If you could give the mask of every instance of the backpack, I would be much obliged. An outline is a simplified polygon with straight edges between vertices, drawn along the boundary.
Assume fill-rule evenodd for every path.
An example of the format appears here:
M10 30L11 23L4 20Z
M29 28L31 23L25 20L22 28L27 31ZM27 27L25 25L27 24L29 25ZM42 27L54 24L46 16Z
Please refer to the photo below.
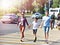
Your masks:
M55 19L55 15L51 15L51 19Z

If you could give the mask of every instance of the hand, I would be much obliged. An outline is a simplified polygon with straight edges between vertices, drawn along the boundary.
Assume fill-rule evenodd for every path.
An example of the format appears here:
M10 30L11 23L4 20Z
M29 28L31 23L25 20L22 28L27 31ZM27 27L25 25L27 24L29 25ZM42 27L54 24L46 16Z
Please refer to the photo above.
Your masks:
M28 28L32 27L30 26L32 25L28 25Z
M42 26L39 27L42 28Z

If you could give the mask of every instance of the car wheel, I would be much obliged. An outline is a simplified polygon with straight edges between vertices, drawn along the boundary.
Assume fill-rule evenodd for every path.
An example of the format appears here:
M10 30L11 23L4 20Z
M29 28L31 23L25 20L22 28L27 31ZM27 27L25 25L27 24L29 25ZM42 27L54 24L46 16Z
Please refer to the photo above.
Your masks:
M1 22L4 23L6 22Z

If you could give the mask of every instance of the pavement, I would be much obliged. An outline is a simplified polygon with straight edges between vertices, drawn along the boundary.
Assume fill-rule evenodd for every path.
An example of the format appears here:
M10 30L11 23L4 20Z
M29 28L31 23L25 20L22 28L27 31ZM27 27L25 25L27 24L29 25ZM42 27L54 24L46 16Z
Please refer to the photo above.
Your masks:
M0 38L0 45L60 45L60 36L59 36L60 34L60 30L56 29L56 28L52 30L50 30L49 37L49 43L48 44L45 42L43 29L39 28L38 29L37 36L37 40L38 41L34 42L33 43L34 37L33 33L31 29L30 30L26 30L25 32L25 35L24 42L20 42L20 32L13 33L5 35L1 35Z

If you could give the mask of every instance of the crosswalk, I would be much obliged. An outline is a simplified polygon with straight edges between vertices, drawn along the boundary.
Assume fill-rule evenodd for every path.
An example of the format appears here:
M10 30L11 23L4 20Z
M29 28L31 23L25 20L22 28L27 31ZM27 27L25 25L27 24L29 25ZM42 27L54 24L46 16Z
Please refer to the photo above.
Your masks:
M9 45L7 44L16 45L35 45L46 44L45 42L41 41L37 41L36 43L32 41L34 40L32 38L31 41L28 37L28 40L25 36L26 40L25 38L24 42L20 42L20 35L17 33L12 33L14 34L3 35L5 36L0 36L0 44L2 44L6 45L4 44Z
M33 42L34 38L33 39L33 34L29 32L32 32L32 30L29 31L26 31L25 36L24 42L20 42L20 33L18 32L5 35L1 35L0 38L0 45L49 45L54 41L50 42L49 40L49 44L46 43L44 39L44 34L42 30L38 30L38 31L37 35L38 33L37 38L38 38L36 42ZM50 30L50 35L49 39L51 40L58 41L60 38L59 33L60 35L60 31L56 30ZM51 36L51 34L52 34L52 35ZM60 43L60 42L59 41L59 43Z

